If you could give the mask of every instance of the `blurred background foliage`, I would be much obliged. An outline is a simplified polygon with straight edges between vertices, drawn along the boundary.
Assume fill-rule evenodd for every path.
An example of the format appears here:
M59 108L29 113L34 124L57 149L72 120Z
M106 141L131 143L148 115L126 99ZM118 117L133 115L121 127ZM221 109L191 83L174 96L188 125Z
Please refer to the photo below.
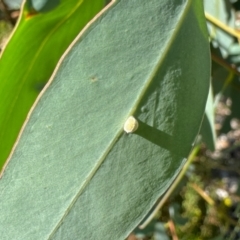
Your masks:
M212 70L211 87L207 104L205 118L193 152L189 158L185 168L165 197L159 200L158 206L162 206L149 224L144 229L138 228L129 236L128 240L200 240L240 240L240 172L239 168L240 164L240 44L240 0L204 0L205 14L209 32L209 38L212 57ZM1 0L0 5L0 51L1 51L17 21L21 0Z

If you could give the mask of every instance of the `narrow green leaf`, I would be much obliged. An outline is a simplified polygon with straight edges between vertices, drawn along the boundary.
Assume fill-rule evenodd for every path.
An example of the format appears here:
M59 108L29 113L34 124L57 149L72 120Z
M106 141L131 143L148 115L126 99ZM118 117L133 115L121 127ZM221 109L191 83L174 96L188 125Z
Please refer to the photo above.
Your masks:
M74 239L103 240L107 239L122 240L131 232L153 206L157 199L166 191L180 171L191 149L203 117L209 85L210 62L208 40L201 0L187 0L183 1L167 0L158 1L120 0L113 4L81 34L56 70L53 79L36 105L0 182L0 230L2 239ZM125 123L131 114L138 120L139 126L135 132L127 134L122 130Z
M7 158L16 139L22 125L32 105L40 91L51 75L60 57L79 32L98 11L104 6L105 0L65 0L58 4L58 1L48 1L42 0L37 3L44 3L38 9L34 9L28 5L33 1L28 0L23 7L19 22L11 39L5 49L0 59L0 154L0 171ZM43 12L36 12L40 10ZM47 12L51 8L52 10Z
M213 98L213 94L212 87L210 84L210 87L207 102L205 110L205 113L202 126L201 127L200 134L202 135L202 139L211 151L214 151L215 149L216 139L215 120L214 122L215 116L215 108Z

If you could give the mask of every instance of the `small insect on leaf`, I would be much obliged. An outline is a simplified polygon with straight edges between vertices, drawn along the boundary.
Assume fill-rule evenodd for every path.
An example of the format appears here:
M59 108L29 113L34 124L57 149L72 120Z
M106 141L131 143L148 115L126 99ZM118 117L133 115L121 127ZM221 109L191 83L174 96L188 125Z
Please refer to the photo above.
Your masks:
M132 133L136 131L138 127L138 125L139 125L137 120L132 116L130 116L126 121L124 125L124 131L127 133Z

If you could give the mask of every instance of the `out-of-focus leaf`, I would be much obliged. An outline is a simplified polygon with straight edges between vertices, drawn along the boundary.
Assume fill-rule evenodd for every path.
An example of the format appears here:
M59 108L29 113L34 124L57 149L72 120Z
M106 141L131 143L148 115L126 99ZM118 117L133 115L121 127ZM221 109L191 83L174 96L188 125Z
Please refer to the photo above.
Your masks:
M49 11L53 9L58 5L60 4L60 0L27 0L27 4L29 9L39 12L45 12Z
M231 99L232 104L230 110L231 108L231 113L226 119L224 123L222 131L224 132L228 132L231 129L230 122L233 118L235 118L239 119L240 117L240 109L239 105L240 97L240 81L238 76L236 76L231 83L227 88L225 92L224 91L224 96L230 99Z
M234 12L232 8L231 9L231 5L228 1L218 0L204 0L204 6L205 12L206 12L220 21L228 26L233 28L234 30L235 19ZM235 38L216 26L208 22L208 29L211 40L214 47L220 49L223 56L225 58L229 56L228 50L234 43L235 45Z
M23 1L24 0L3 0L7 5L9 8L10 9L19 9Z
M205 110L205 113L200 133L202 137L203 142L205 142L209 149L213 151L215 150L216 138L216 134L214 122L215 109L213 97L213 93L211 85L210 85L208 97Z
M166 230L164 226L164 224L159 222L160 223L157 223L155 227L154 240L170 240L166 232Z
M219 64L213 62L212 67L212 84L214 92L215 98L215 106L219 98L223 96L230 99L232 103L232 106L230 107L231 113L229 116L227 116L224 122L223 126L221 130L222 133L225 133L231 130L230 123L230 121L234 118L240 118L239 98L240 94L240 82L239 77L238 75L234 75L234 72L231 72ZM218 57L218 55L215 51L214 55Z
M104 6L105 0L74 0L62 1L50 11L40 13L28 6L30 1L28 0L23 7L20 18L14 33L3 53L0 59L0 154L0 170L7 158L16 139L22 125L32 105L40 91L51 75L60 57L79 32L88 22ZM41 0L44 4L42 6L46 11L50 6L50 1ZM51 0L51 3L58 3Z
M55 75L36 105L0 182L0 225L1 239L80 239L97 240L107 239L122 240L138 225L160 196L164 194L179 173L186 160L199 129L204 112L208 92L210 69L209 46L201 0L161 0L144 1L134 0L120 0L115 2L81 34L56 70ZM137 119L139 126L136 132L128 134L123 131L124 122L132 115Z
M173 218L174 222L175 223L179 225L183 225L187 223L188 221L188 219L181 216L180 209L180 208L179 204L175 203L176 204L171 204L169 207L169 214L172 220Z

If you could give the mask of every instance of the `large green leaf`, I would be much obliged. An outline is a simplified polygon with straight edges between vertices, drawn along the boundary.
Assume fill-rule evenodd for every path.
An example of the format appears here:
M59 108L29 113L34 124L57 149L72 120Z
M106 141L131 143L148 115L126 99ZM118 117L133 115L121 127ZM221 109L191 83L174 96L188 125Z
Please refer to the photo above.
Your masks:
M105 0L66 0L59 2L59 0L50 1L44 0L35 1L31 0L27 0L23 7L19 22L11 39L5 49L0 59L0 171L7 158L28 113L39 92L50 77L60 57L79 32L88 22L104 5Z
M162 194L166 191L180 171L191 149L203 116L209 85L209 47L201 0L161 0L143 1L135 0L121 0L114 3L90 25L86 31L81 33L55 72L54 76L39 99L28 121L0 182L0 225L1 239L86 239L99 240L106 239L123 240L143 218ZM136 132L128 134L123 131L123 125L130 114L138 119L139 127Z

